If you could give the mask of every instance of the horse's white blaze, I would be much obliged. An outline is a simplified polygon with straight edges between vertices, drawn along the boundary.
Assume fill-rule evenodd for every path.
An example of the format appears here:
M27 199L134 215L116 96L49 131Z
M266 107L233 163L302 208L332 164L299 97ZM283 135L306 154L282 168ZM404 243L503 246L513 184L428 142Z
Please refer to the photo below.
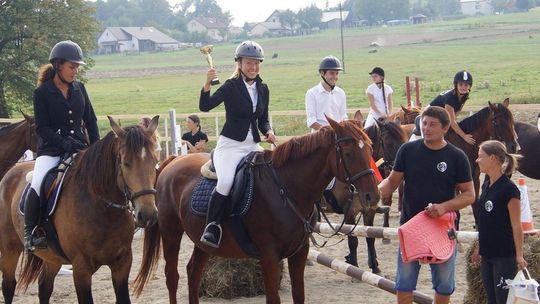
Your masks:
M364 142L365 141L361 140L359 142L359 147L362 149L364 146Z
M141 149L141 159L144 160L146 156L146 151L144 147Z

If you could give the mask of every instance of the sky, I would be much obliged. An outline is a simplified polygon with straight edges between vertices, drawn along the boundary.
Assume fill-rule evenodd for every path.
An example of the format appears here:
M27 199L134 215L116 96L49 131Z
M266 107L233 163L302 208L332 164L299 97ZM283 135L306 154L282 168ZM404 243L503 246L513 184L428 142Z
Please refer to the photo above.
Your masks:
M237 26L243 26L245 22L261 22L266 20L275 9L290 9L296 13L300 9L315 4L318 8L322 9L326 8L327 1L330 7L336 6L341 1L337 0L250 0L216 0L217 4L221 7L223 11L229 11L233 18L232 25ZM168 0L171 5L174 5L183 1L182 0Z

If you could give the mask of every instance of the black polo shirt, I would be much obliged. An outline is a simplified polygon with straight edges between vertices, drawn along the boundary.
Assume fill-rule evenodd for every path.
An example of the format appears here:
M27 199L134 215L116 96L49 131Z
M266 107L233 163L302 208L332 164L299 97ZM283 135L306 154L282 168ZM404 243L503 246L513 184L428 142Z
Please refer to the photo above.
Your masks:
M182 140L184 140L189 141L193 146L197 145L195 144L201 140L205 140L203 141L208 142L208 138L206 134L199 130L198 132L193 135L192 132L188 132L183 134L182 136Z
M479 252L481 256L489 258L498 257L510 257L515 256L515 247L510 217L508 209L508 203L513 198L520 199L520 192L518 187L504 174L489 188L489 178L486 179L482 186L482 191L478 200L474 205L479 236Z
M447 104L453 108L455 113L460 112L467 99L467 97L462 101L460 101L457 95L453 89L444 92L437 96L430 104L430 106L438 106L444 108L446 104Z

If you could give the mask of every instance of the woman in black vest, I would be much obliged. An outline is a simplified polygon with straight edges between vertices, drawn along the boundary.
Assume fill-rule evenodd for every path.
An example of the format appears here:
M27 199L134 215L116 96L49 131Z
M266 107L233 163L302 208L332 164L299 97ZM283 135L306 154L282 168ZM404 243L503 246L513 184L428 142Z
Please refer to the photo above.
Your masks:
M31 188L26 198L24 209L25 217L24 236L25 250L32 251L36 248L46 248L46 242L44 236L32 237L33 231L39 220L40 202L39 196L41 184L47 172L58 165L63 155L76 152L85 148L99 139L99 132L97 124L97 119L84 85L76 80L80 65L84 64L82 51L78 44L68 40L59 42L52 48L49 58L50 63L41 67L39 73L37 87L34 92L34 98L33 102L36 125L36 130L41 140L38 146L37 157L35 162ZM88 139L84 134L88 133Z
M211 80L218 78L215 69L209 69L207 73L207 79L201 92L199 104L200 110L206 112L224 103L226 115L226 120L214 151L214 164L218 178L218 182L209 202L206 227L201 238L201 242L209 246L217 248L221 240L222 230L220 225L225 205L234 180L235 170L241 159L251 151L263 150L259 144L261 140L259 131L264 135L267 142L274 143L275 137L268 118L269 92L267 85L263 83L259 75L260 64L264 59L264 52L260 45L252 41L244 41L236 49L235 53L236 69L232 75L214 94L210 95Z
M483 283L488 299L488 304L503 304L507 302L508 291L500 284L502 279L513 279L518 271L523 269L528 265L523 256L523 235L521 223L521 211L520 192L516 185L506 176L512 174L516 165L516 159L514 155L507 153L505 145L498 141L491 140L480 144L477 161L481 172L486 173L486 179L483 185L481 194L474 206L474 213L479 235L479 250L474 253L472 257L473 261L477 262L481 261L481 272Z

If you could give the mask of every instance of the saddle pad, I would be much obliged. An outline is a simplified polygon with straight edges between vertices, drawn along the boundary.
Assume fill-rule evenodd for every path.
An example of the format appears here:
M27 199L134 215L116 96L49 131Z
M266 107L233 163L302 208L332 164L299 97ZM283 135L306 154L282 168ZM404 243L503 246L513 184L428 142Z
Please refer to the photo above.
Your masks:
M211 179L201 176L191 196L190 207L193 213L200 216L206 216L209 201L212 193L217 184L217 180ZM252 176L248 180L247 187L241 200L237 202L232 202L232 212L228 216L233 216L238 215L242 216L246 214L250 207L253 198L254 180Z
M425 212L423 211L398 228L401 255L404 262L420 261L421 263L432 264L442 263L449 259L454 252L456 240L449 237L449 231L455 228L456 212L446 212L443 216L436 218L432 218Z

